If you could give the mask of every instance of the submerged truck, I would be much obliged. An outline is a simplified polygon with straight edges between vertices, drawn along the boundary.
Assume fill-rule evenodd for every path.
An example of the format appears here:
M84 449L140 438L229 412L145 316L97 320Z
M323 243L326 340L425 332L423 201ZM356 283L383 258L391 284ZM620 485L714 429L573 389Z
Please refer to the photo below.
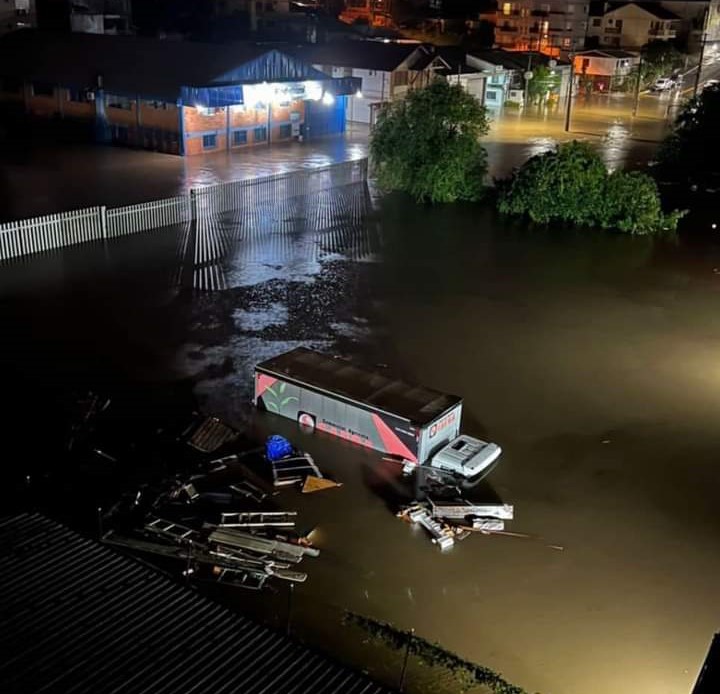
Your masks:
M257 364L255 368L254 401L258 408L295 420L301 427L325 432L416 464L428 462L435 467L467 477L474 477L485 471L497 460L501 450L496 444L491 444L460 434L462 398L397 379L385 371L371 369L303 347L295 349Z
M259 363L255 369L254 401L258 408L296 420L301 426L326 432L367 447L417 463L425 462L433 452L458 435L462 411L462 398L397 379L383 371L370 369L305 348L301 347Z

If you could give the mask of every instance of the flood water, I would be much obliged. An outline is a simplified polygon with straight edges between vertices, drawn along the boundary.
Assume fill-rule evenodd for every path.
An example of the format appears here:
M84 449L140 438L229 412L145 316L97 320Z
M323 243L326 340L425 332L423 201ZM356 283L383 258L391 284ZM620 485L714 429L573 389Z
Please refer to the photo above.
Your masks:
M0 288L8 435L18 441L16 456L51 468L64 394L90 386L137 394L137 414L151 409L147 392L172 386L191 391L205 410L260 434L275 431L289 435L345 484L342 488L307 497L285 491L280 502L299 511L323 553L307 567L309 580L296 588L297 621L321 621L327 610L347 608L406 628L497 671L529 691L557 694L664 694L689 692L720 616L717 583L720 567L717 476L720 411L720 247L711 239L696 240L690 227L677 242L538 228L505 221L481 206L419 207L400 197L371 200L363 185L345 189L341 216L330 229L303 228L252 239L238 234L201 268L184 251L188 233L202 238L234 228L232 215L196 229L162 229L109 244L74 248L1 267ZM299 344L389 366L406 378L464 397L464 431L502 444L502 462L485 481L488 493L516 507L510 529L533 538L473 536L442 554L421 534L393 517L393 501L409 493L397 470L370 452L318 435L300 437L292 423L251 413L253 363ZM24 469L6 454L6 471ZM94 500L77 511L92 517ZM361 210L361 223L346 210Z

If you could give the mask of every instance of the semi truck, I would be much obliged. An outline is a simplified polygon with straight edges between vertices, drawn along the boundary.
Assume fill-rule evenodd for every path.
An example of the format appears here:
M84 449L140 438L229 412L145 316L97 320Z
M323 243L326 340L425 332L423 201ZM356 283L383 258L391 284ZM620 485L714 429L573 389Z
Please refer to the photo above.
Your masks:
M296 421L303 428L325 432L412 463L421 464L432 460L433 455L458 439L462 413L462 398L397 378L384 370L369 368L303 347L299 347L257 364L255 368L254 401L258 408ZM467 459L469 437L464 436L463 456L443 455L439 460L448 471L455 460L459 461L456 472L465 476L484 467ZM478 455L492 454L494 460L501 454L498 446L477 442L484 445L471 449Z

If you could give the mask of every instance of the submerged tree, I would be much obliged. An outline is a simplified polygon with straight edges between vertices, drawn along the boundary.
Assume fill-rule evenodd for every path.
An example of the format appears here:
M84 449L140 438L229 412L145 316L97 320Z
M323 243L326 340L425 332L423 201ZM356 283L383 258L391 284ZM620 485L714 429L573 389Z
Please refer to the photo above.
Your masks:
M477 100L460 86L439 80L423 89L411 91L404 100L386 104L381 111L371 136L370 152L378 182L382 189L408 192L419 202L451 202L461 200L478 200L482 195L484 178L486 171L486 154L478 139L489 131L486 110Z
M644 234L667 230L674 230L681 215L677 211L665 216L662 210L658 189L653 179L642 173L608 172L599 155L589 144L575 141L560 145L555 149L531 158L508 179L498 183L498 209L504 213L526 215L535 222L546 223L556 220L573 223L577 225L610 228L634 234Z

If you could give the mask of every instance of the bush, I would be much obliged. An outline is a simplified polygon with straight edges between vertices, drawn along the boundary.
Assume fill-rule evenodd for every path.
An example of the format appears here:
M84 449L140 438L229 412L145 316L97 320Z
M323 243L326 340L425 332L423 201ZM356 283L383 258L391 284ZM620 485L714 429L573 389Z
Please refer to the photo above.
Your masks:
M577 225L616 229L633 234L644 234L675 229L681 214L677 212L666 215L662 212L658 189L653 179L644 174L619 172L609 174L600 157L589 144L576 141L560 145L555 149L531 158L508 179L498 183L498 209L504 213L529 216L534 222L547 223L554 220L571 222Z
M479 200L484 190L483 181L486 171L486 154L478 139L489 131L486 110L475 98L458 85L450 85L444 81L437 81L424 89L411 91L404 100L384 105L371 135L370 150L375 174L381 189L408 192L419 202L451 202L461 200Z

